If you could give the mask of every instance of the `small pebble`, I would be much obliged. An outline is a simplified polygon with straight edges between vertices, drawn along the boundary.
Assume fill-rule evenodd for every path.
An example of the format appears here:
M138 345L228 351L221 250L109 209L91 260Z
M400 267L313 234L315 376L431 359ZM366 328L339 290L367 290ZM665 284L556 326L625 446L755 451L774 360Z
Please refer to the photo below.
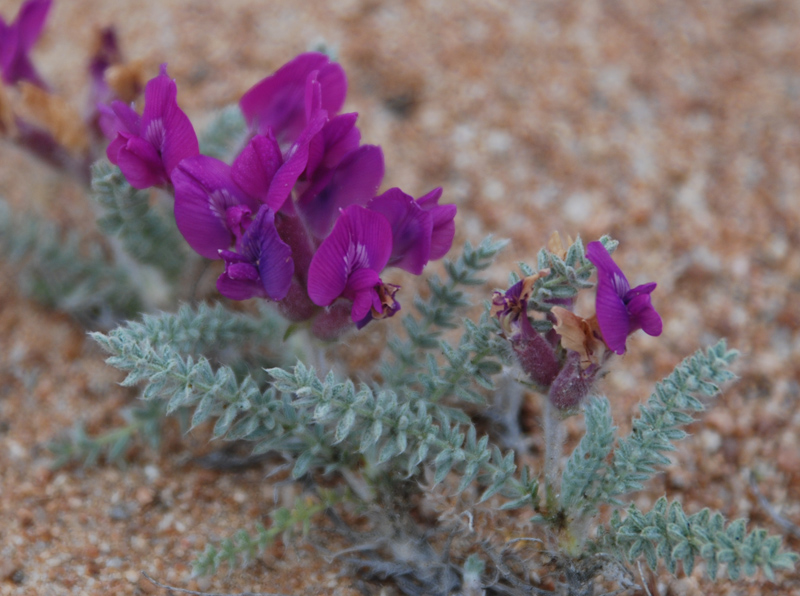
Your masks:
M119 521L123 521L129 519L130 515L124 506L120 505L112 506L109 512L109 516L112 520Z

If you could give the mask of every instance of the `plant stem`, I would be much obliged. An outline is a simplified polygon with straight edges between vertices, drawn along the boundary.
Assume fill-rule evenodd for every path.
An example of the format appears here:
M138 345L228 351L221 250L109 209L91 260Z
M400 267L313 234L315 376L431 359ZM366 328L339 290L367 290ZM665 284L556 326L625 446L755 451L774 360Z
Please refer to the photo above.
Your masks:
M546 444L545 461L545 470L546 492L549 509L551 504L555 505L560 491L560 465L565 437L564 429L559 410L546 399L545 412L545 440Z

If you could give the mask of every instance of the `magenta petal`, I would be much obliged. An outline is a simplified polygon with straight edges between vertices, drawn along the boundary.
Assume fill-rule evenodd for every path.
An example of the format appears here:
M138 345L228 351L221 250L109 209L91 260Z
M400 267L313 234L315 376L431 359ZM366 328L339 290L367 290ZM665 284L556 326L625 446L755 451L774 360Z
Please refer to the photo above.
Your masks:
M344 158L336 169L314 181L299 199L298 204L312 232L319 238L323 238L327 235L338 215L339 210L350 205L363 205L374 197L383 177L384 171L383 154L379 146L365 145L354 151Z
M256 243L258 252L258 267L262 285L268 296L275 301L279 301L285 298L289 290L294 270L291 249L280 237L274 223L274 213L265 206L262 206L243 240L244 244Z
M641 328L651 335L660 335L662 328L662 320L651 304L650 294L657 285L651 282L631 289L627 279L600 242L592 242L587 245L586 257L597 267L598 275L596 305L597 319L606 344L619 355L625 353L625 342L628 335Z
M319 167L333 168L349 153L358 148L360 140L360 133L356 127L357 113L338 115L326 122L320 134L315 136L309 146L309 156L306 171L306 176L311 179Z
M327 119L325 111L319 111L314 115L298 138L286 154L285 161L275 174L265 201L268 206L275 211L279 211L286 201L300 176L306 168L309 154L309 143L318 135Z
M624 354L627 337L631 331L628 311L622 299L609 283L599 280L597 285L596 306L596 313L599 326L606 344L609 348L618 354Z
M308 283L308 291L309 297L317 306L327 306L331 304L341 295L347 284L350 268L346 259L351 242L350 231L345 221L340 218L331 233L321 244L314 255L309 268Z
M325 154L321 165L327 168L332 168L339 164L344 157L359 147L361 136L359 129L355 125L358 116L357 112L337 116L329 121L323 131L325 143Z
M398 188L393 188L370 201L367 208L385 216L392 228L392 252L387 266L398 267L416 275L420 274L430 258L433 223L430 213L425 211L416 203L412 197L404 193Z
M121 101L117 100L111 103L111 109L116 117L115 132L126 132L135 136L140 136L141 126L141 118L131 106Z
M438 201L441 197L443 193L442 187L437 187L432 190L416 200L418 204L425 209L430 209L434 207L438 206Z
M343 296L354 300L357 295L369 289L374 288L377 284L381 283L380 277L378 272L372 269L366 268L361 268L353 271L349 277Z
M322 69L330 60L325 54L311 52L299 55L279 69L272 75L262 80L245 93L239 104L245 118L252 129L262 133L271 127L280 143L292 142L302 130L305 123L305 97L307 76L313 71Z
M624 299L626 302L630 300L634 297L639 295L652 293L657 286L656 282L650 282L645 284L640 285L628 291Z
M454 219L457 212L457 206L449 204L434 207L429 212L431 215L433 222L430 256L430 260L436 260L441 258L449 251L452 246L455 234L455 224Z
M305 99L304 103L305 109L305 115L306 121L310 119L312 115L321 109L322 99L322 90L321 85L317 79L318 71L315 70L309 73L306 80L305 93Z
M237 205L247 205L254 213L258 208L258 204L244 194L234 183L231 178L230 167L222 161L202 155L184 159L174 170L172 180L175 191L175 213L176 223L181 233L193 249L204 257L211 259L220 259L218 252L229 248L234 240L234 234L226 227L227 210Z
M433 221L430 255L429 260L441 259L450 249L455 235L455 226L454 219L458 208L454 205L437 205L442 195L442 188L438 187L416 200L417 204L422 208L430 213Z
M117 118L110 106L100 103L95 106L97 111L98 125L102 133L107 139L111 140L115 139L119 131L118 129Z
M627 307L630 317L630 322L632 330L641 329L650 336L659 336L662 331L662 319L658 313L652 305L649 292L635 295L628 303Z
M52 3L52 0L28 0L21 8L14 25L18 28L18 46L24 52L29 51L40 36Z
M177 87L174 81L168 77L165 64L162 64L160 75L148 81L145 91L145 106L142 117L142 134L160 152L168 176L183 159L197 155L199 151L198 139L189 119L177 104Z
M219 292L223 295L234 300L245 300L255 297L266 297L266 293L260 281L257 267L251 263L247 262L245 257L236 253L228 251L220 251L220 255L226 262L225 270L218 279L216 285Z
M307 178L312 178L316 172L324 157L326 148L323 134L317 134L308 144L308 157L305 171Z
M377 312L381 312L383 308L376 287L381 284L381 280L377 272L371 269L360 269L353 272L350 277L343 295L345 297L353 300L351 315L352 320L357 323L363 319L370 313L373 307Z
M6 71L11 65L17 54L19 33L16 26L7 24L0 16L0 66L2 66L7 83L12 84L16 81L6 79Z
M250 281L259 280L259 270L253 265L249 263L231 263L226 268L226 272L231 278L237 280Z
M353 299L353 305L351 311L351 318L356 324L361 321L370 313L373 306L380 313L382 306L377 292L373 286L356 293Z
M610 255L601 242L595 241L587 244L586 258L596 266L598 274L598 286L603 278L613 287L615 292L622 298L626 295L630 288L629 284L627 279L621 270L613 260Z
M134 188L143 189L167 183L167 177L157 151L146 141L138 137L130 137L124 145L114 145L119 147L116 156L116 163L128 181Z
M118 165L118 154L121 148L122 148L127 144L127 140L129 137L124 136L121 134L117 134L116 138L113 139L106 149L106 153L107 157L112 164Z
M343 106L345 101L347 90L347 79L344 70L339 63L327 63L320 71L317 77L322 89L322 109L326 110L329 114L337 114Z
M309 296L314 303L320 306L327 306L345 292L351 296L363 288L365 283L378 278L378 273L385 267L391 253L391 228L385 217L359 206L351 206L342 212L331 233L322 243L313 258L309 269L308 284ZM372 270L366 274L362 270Z
M276 173L282 164L283 159L277 142L272 134L268 133L267 135L255 135L248 144L235 159L231 167L232 177L235 183L250 196L255 198L262 202L266 202L270 186Z
M266 206L262 205L241 240L241 253L224 250L220 251L220 256L225 260L226 269L217 282L217 289L229 298L242 300L257 296L270 298L279 301L285 298L289 290L294 269L290 248L280 238L274 224L274 213Z
M361 268L367 268L380 273L385 267L391 255L392 245L391 227L387 219L383 216L357 205L352 205L341 213L340 220L347 226L350 237L350 245L347 260L351 272Z

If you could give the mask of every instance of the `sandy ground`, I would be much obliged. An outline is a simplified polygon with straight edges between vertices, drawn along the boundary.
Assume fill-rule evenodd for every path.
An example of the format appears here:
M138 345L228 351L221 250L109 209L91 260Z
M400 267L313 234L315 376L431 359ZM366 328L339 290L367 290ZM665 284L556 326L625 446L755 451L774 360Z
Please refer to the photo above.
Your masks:
M663 494L680 499L689 513L709 505L731 518L746 516L775 533L780 533L747 483L754 470L765 498L788 519L800 524L800 223L800 4L787 0L495 0L285 2L244 0L56 1L46 32L34 54L52 88L82 107L86 88L85 63L98 27L116 24L126 57L141 60L150 77L165 60L178 83L180 103L198 126L283 62L322 40L335 48L351 82L346 110L359 111L363 140L383 146L387 167L384 189L398 185L416 196L439 184L459 207L459 241L494 233L514 240L490 280L497 287L517 260L531 261L554 229L591 240L609 232L622 242L616 258L633 282L658 281L653 300L666 322L661 338L637 335L602 387L613 400L615 418L622 422L677 361L722 336L743 353L736 369L741 379L727 390L674 457L674 463L636 501L643 507ZM2 266L0 286L0 594L163 594L139 575L142 570L172 585L220 592L271 591L293 594L357 594L352 580L302 541L269 549L260 565L200 582L189 579L192 557L208 542L265 517L276 503L291 501L296 489L264 481L264 469L232 475L206 471L186 462L207 446L203 437L183 437L171 430L161 450L135 449L126 470L104 465L51 471L46 443L81 419L95 433L119 423L118 413L136 394L116 386L122 375L104 365L102 354L73 320L21 298L8 268ZM93 222L79 187L4 142L0 146L0 192L11 204L89 231ZM661 575L661 587L673 594L800 594L800 572L782 573L774 584L760 576L733 584L711 584L698 572L678 584ZM21 2L2 0L0 14L11 18ZM789 547L800 551L800 540L786 536ZM534 428L534 450L543 443Z

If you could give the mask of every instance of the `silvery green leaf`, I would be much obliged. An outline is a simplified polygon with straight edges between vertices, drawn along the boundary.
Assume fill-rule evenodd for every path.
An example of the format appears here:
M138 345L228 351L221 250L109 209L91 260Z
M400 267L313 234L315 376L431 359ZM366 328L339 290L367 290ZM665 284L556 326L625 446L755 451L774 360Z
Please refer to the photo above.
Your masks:
M305 475L310 468L314 458L314 454L311 450L307 450L299 456L292 470L292 477L297 479Z
M369 449L375 445L380 438L383 431L383 426L380 419L376 419L373 423L368 431L363 434L359 449L359 453L364 453Z
M434 461L435 471L434 480L434 484L438 485L443 481L450 471L454 463L453 456L453 450L447 449L438 454Z
M379 453L378 460L378 465L382 464L386 462L393 457L398 453L398 446L396 438L391 438L384 444Z
M238 440L249 436L259 426L259 421L257 417L252 415L249 415L235 423L228 432L226 438L229 440Z
M234 403L225 408L222 414L218 419L213 430L213 438L219 438L226 434L231 426L236 417L239 412L239 408Z
M193 428L205 421L216 413L218 407L217 400L212 395L207 393L203 397L195 409L195 411L191 421L191 428Z
M346 439L354 425L356 418L356 414L355 410L351 408L346 411L337 425L334 438L334 445L341 443L342 441Z

